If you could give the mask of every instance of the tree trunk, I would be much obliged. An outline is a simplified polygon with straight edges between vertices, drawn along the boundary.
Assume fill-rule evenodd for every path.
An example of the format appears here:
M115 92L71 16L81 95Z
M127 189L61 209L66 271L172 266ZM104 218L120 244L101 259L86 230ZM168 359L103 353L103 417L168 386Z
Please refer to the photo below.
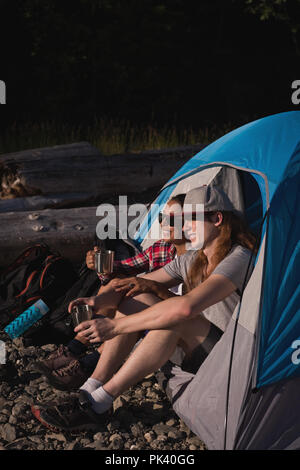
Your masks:
M91 198L96 204L108 196L138 194L153 188L162 187L168 180L187 160L201 149L202 145L159 150L146 151L138 154L127 154L107 156L101 155L99 151L88 143L83 142L68 145L64 145L9 154L1 156L0 170L1 198L27 197L40 195L53 198L56 194L61 196L76 193L79 199Z
M95 215L97 207L86 207L84 208L62 209L47 209L40 211L12 213L5 213L1 215L0 249L0 267L6 266L12 262L25 248L39 242L47 243L51 249L59 251L62 255L67 257L75 263L82 262L85 257L86 252L94 246L96 227L104 217ZM114 226L118 229L126 230L127 226L136 217L132 216L125 219L126 209L121 206L116 208L116 217L111 220L110 226ZM119 223L119 214L123 214L124 221L122 223L122 227ZM107 231L103 222L101 227L105 233Z

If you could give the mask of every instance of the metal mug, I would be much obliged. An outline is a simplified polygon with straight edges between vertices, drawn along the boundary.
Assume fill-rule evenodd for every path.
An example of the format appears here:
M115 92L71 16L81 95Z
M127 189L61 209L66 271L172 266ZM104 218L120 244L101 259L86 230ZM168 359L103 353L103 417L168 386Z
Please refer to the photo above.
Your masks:
M100 250L95 253L95 268L98 274L109 274L113 272L114 254L116 252L109 250Z
M85 321L91 320L93 314L92 307L86 304L80 304L73 307L71 313L72 320L74 327Z

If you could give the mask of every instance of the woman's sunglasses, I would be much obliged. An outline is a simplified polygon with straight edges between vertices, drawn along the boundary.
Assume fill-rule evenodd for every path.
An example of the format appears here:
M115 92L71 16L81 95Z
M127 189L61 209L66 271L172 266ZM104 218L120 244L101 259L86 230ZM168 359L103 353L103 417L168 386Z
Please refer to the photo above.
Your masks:
M185 221L197 221L209 218L209 217L211 213L209 212L204 213L198 212L187 212L180 214L182 215L170 214L165 214L162 212L160 212L158 217L159 219L159 223L163 222L167 225L171 226L172 228L175 224L175 220L181 220L182 227Z

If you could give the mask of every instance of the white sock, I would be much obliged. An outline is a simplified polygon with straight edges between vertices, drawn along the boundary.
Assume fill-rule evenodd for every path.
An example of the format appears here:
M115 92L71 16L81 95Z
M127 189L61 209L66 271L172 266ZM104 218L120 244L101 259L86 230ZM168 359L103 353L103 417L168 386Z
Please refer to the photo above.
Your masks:
M100 414L105 412L106 411L112 406L114 399L110 394L106 392L102 386L93 391L90 395L89 398L92 403L92 407L95 412Z
M93 392L98 388L102 386L102 383L96 379L92 378L88 378L86 382L80 387L80 390L84 390L91 394Z

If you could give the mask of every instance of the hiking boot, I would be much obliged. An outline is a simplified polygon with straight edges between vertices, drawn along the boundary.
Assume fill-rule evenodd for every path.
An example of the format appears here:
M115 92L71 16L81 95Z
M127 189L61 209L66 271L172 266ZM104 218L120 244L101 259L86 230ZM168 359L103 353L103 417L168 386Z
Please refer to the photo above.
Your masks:
M78 399L77 397L72 399L67 402L59 404L32 405L31 410L36 419L37 419L46 427L55 432L63 431L74 433L84 431L96 431L101 425L106 424L112 412L111 410L102 414L98 414L93 411L92 406L88 398L88 394L81 391Z
M75 359L64 367L53 371L49 374L46 375L48 382L55 388L59 390L68 391L75 390L82 386L89 377L90 375L87 371L83 369L79 360Z
M77 358L66 346L60 345L57 350L49 355L48 359L42 361L36 362L34 366L36 370L47 376L50 375L54 371L66 366Z

